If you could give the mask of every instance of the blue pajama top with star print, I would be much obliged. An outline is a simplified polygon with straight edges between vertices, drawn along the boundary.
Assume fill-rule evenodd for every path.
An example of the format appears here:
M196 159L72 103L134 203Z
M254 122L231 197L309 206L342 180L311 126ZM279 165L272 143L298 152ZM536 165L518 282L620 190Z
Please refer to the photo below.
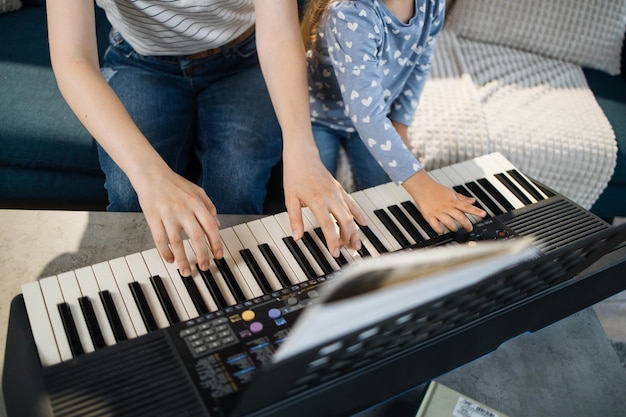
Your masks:
M318 31L318 45L315 52L309 51L308 60L311 115L314 122L339 130L357 133L392 180L397 183L401 183L423 168L418 160L406 146L392 125L391 120L407 125L411 124L422 90L430 69L435 40L443 25L445 9L445 0L415 0L415 15L407 24L403 23L380 0L355 0L334 2L320 21Z

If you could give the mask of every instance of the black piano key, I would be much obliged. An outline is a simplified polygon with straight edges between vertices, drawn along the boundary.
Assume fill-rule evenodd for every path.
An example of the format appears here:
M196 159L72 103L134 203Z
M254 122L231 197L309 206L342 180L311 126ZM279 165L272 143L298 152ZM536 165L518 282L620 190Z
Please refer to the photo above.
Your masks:
M117 342L123 341L128 339L128 337L122 323L114 302L113 298L108 290L104 290L99 293L100 300L102 301L105 312L113 333L114 337Z
M172 301L163 283L162 279L159 275L155 275L150 277L150 281L156 293L158 299L170 324L174 324L180 322L180 319L176 311Z
M401 204L405 209L431 239L437 237L438 234L430 225L425 219L415 204L411 201L408 200L401 203Z
M495 187L490 181L485 178L482 178L477 180L480 185L494 198L495 198L506 211L507 212L514 210L513 206Z
M322 243L327 247L327 245L325 237L321 228L322 227L315 227L314 231ZM333 259L337 260L336 261L340 266L344 266L348 264L348 262L343 254L340 252L339 256Z
M366 225L359 225L360 229L366 237L372 244L377 251L381 254L389 252L388 250L371 229Z
M84 352L74 320L69 306L67 303L63 302L58 304L57 306L66 335L68 339L70 350L74 357L84 354Z
M387 214L383 209L374 210L374 213L397 241L402 248L406 248L410 247L410 243L402 233L401 231L393 221Z
M98 323L97 318L90 299L84 295L78 299L81 310L84 318L93 344L95 349L100 349L106 346L102 332Z
M253 253L248 249L243 249L239 251L244 261L248 266L256 281L259 285L264 294L271 293L273 290L270 284L258 263L254 257Z
M496 216L503 213L502 209L498 206L492 198L485 192L483 190L477 183L473 182L469 182L464 185L474 194L474 196L478 199Z
M398 221L401 225L417 243L419 243L425 240L422 235L405 214L399 206L395 205L388 206L389 210Z
M291 253L294 257L298 264L304 272L309 279L316 278L317 274L306 258L304 254L299 247L294 239L290 236L286 236L282 238L282 239Z
M210 311L208 307L204 301L199 290L196 285L194 279L190 276L183 276L179 271L179 275L193 303L197 310L200 315L208 314Z
M490 217L489 213L487 212L480 202L479 199L474 197L467 188L463 185L456 185L458 186L453 186L453 189L458 193L467 197L474 198L475 198L474 206L482 210L486 213L485 219Z
M509 177L502 173L499 173L494 176L510 191L525 205L529 205L532 204L531 200L514 184Z
M215 262L224 279L225 282L234 298L237 303L240 303L246 301L246 298L235 277L228 264L224 258L219 259L215 259Z
M268 244L264 243L257 246L269 265L276 277L284 289L292 285L291 281L273 252L271 248Z
M513 169L506 172L512 177L527 191L538 201L544 200L545 198L537 188L531 183L516 169ZM550 194L545 194L548 195Z
M148 331L152 331L159 330L155 319L151 311L147 300L139 282L133 281L128 284L131 292L139 311L143 321Z
M200 269L198 265L197 266L198 270L206 286L218 308L219 309L226 308L228 305L226 300L213 276L209 270L204 271Z
M303 235L302 240L304 244L311 254L324 273L325 274L329 274L333 272L333 269L316 243L313 238L308 231L305 231Z

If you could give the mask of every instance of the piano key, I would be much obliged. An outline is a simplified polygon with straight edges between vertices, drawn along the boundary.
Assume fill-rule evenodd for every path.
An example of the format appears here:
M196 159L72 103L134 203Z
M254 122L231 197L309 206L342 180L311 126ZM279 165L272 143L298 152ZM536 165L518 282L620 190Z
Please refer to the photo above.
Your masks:
M142 287L140 283L136 281L129 282L129 287L134 300L137 306L146 329L151 332L156 330L159 328L154 316L153 317L152 311L144 293Z
M413 239L417 244L429 238L428 234L423 230L419 224L410 214L402 204L404 202L408 201L412 203L413 201L410 195L402 186L398 186L393 183L388 183L375 187L379 194L383 197L389 211L396 219L402 227Z
M75 325L83 350L88 353L95 350L87 325L86 321L83 315L78 300L82 295L74 270L60 274L57 276L59 284L64 300L68 307L74 320Z
M325 275L324 272L313 256L306 247L300 238L297 242L291 235L291 228L288 214L286 211L275 215L274 217L282 228L284 236L283 240L296 259L297 260L309 279Z
M250 256L253 257L263 276L272 289L267 289L267 294L273 290L278 290L290 286L291 284L287 275L274 254L270 254L272 249L259 236L255 236L250 228L244 223L233 227L233 228L243 247L250 251ZM273 266L270 262L275 263ZM268 259L268 256L273 259Z
M273 289L264 273L259 264L256 260L251 250L249 249L240 249L240 254L243 259L246 263L257 283L261 289L261 291L265 294L269 293L273 291Z
M210 312L209 308L204 301L201 294L199 289L196 284L194 280L191 276L181 276L180 277L191 300L193 304L195 309L198 313L202 315L207 314Z
M386 196L380 193L378 187L374 187L362 191L369 197L373 204L376 204L381 208L375 209L374 214L380 218L382 222L401 245L403 248L407 248L417 243L400 225L393 217L393 216L388 210L387 205L396 203L393 201L387 201Z
M461 183L455 183L446 175L440 170L434 170L429 173L433 179L443 185L448 187L452 189L458 193L467 197L474 197L472 193ZM473 224L477 223L483 220L482 218L466 213L466 215ZM478 199L475 200L474 206L486 211ZM488 212L486 216L489 216Z
M22 285L21 289L26 308L28 318L39 357L42 366L46 367L61 362L61 358L51 323L48 314L39 282L35 281Z
M96 264L92 266L98 284L101 289L107 289L110 293L115 305L126 334L130 339L147 333L146 329L128 286L129 282L132 282L132 276L124 259L122 258L116 258L109 261Z
M517 186L505 173L498 173L494 175L496 179L500 180L505 187L510 191L525 205L532 204L533 201L519 188Z
M436 233L422 215L409 192L405 190L403 186L397 185L393 183L389 183L377 187L377 189L383 190L391 196L387 197L390 199L395 195L395 200L403 208L405 212L413 222L419 232L421 232L422 236L426 238L433 238L438 236L438 233Z
M182 321L197 317L198 313L189 296L176 267L172 264L164 261L156 248L141 252L150 273L153 276L160 276L166 291L169 296L174 307L177 315Z
M364 256L372 256L372 253L378 255L389 252L384 245L368 225L359 225L360 232L366 237L361 240L365 246L367 252L363 252ZM371 241L371 246L367 243ZM359 251L359 255L361 255L362 251Z
M180 319L177 313L171 298L168 293L165 287L164 280L158 275L154 275L150 277L150 281L156 293L160 303L163 308L165 314L167 319L170 324L174 324L180 322Z
M377 208L363 191L357 191L351 194L352 196L362 210L363 214L367 216L368 226L376 235L379 239L390 252L394 252L403 249L397 241L386 228L374 213Z
M95 349L100 349L106 346L102 332L95 313L94 308L89 297L83 296L78 299L82 314L86 322L89 333L93 344Z
M493 176L492 170L485 162L484 158L474 158L476 159L466 161L456 165L455 169L468 173L468 177L473 178L478 178L476 181L483 186L483 187L492 197L496 199L507 212L517 208L521 208L525 205Z
M533 185L531 181L524 176L510 161L506 160L502 154L498 153L481 157L486 165L487 164L496 172L502 173L500 175L508 176L518 189L526 195L531 202L535 202L543 200L547 198L538 188Z
M241 254L241 250L245 249L232 227L220 230L222 240L230 256L228 257L233 263L231 269L234 273L239 285L243 292L246 300L262 296L263 292L261 289L252 272L243 258Z
M222 278L217 268L216 262L210 262L208 271L201 271L198 265L195 253L189 240L184 240L183 245L186 255L190 263L192 277L196 286L200 293L205 304L210 311L215 311L219 309L224 308L235 303ZM218 284L217 279L219 279L224 289Z
M82 344L72 312L70 305L65 302L61 302L57 307L63 326L64 331L68 339L72 357L80 356L85 353Z
M349 263L361 260L361 256L354 248L344 247L340 249L340 256L336 259L330 254L326 240L322 230L317 220L314 215L308 207L302 207L303 220L305 224L305 230L313 230L319 241L324 251L327 255L327 259L334 260L338 265L344 263ZM360 232L359 236L363 244L367 244L366 239ZM335 229L336 233L340 233L339 226L335 223Z
M214 259L215 264L217 265L218 269L222 276L224 281L228 287L229 290L236 303L241 303L247 300L233 272L227 262L225 258L219 259Z
M165 328L169 326L169 323L164 310L150 280L151 275L145 263L143 256L139 253L135 253L125 257L127 263L133 277L134 281L138 283L141 287L141 293L144 296L152 316L157 324L158 328ZM146 313L144 310L144 320L146 317Z
M314 257L322 257L317 261L326 275L327 274L339 269L340 269L340 261L338 258L343 258L344 261L347 262L345 248L340 249L339 257L336 258L332 256L328 249L321 227L317 224L317 220L311 221L309 217L314 217L308 206L302 209L302 216L304 227L307 237L308 242L303 240L305 244ZM336 230L338 231L340 227L336 226Z
M66 361L72 358L72 355L68 339L64 329L61 317L57 306L64 302L63 296L56 276L52 276L47 278L44 278L39 281L49 319L52 327L59 352L62 361Z
M95 318L98 324L98 328L105 344L109 346L115 344L115 338L104 307L100 298L100 289L93 270L91 267L83 267L85 268L80 268L75 271L77 281L82 294L90 299L90 303L94 313Z
M128 335L127 335L123 325L121 319L110 291L109 290L105 290L101 292L100 291L99 296L106 314L108 323L109 323L116 343L128 339Z
M288 265L293 275L290 274L290 281L294 284L305 281L308 279L306 275L287 247L282 239L285 235L285 233L275 217L276 216L269 216L259 219L260 224L263 226L271 238L273 245L272 249L276 249L276 253L280 253ZM256 236L259 223L253 221L250 225Z
M308 230L303 233L302 240L304 244L309 251L313 256L318 265L321 267L323 273L326 274L332 273L334 270L317 245L313 237Z

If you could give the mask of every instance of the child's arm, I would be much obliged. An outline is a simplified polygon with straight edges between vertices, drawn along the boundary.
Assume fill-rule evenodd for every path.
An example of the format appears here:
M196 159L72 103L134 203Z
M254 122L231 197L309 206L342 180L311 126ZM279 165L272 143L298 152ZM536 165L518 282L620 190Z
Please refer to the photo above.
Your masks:
M262 69L283 134L283 155L285 199L294 238L300 238L303 233L302 206L308 206L314 214L323 231L329 250L334 256L338 256L340 247L349 244L356 249L360 247L357 227L353 220L365 225L365 218L352 198L331 175L322 164L312 133L307 84L304 47L300 36L296 2L292 0L257 0L255 4L256 16L257 44ZM335 219L340 227L340 236L335 231Z
M218 229L219 225L215 208L203 190L173 172L138 129L113 91L100 74L98 58L93 2L81 0L48 0L46 4L47 10L51 59L56 79L63 96L79 119L92 135L127 175L139 197L140 203L160 254L169 262L176 260L178 268L185 275L190 275L190 268L182 242L182 231L187 234L197 252L198 262L201 268L208 268L210 258L206 238L208 238L214 257L222 257L222 245Z

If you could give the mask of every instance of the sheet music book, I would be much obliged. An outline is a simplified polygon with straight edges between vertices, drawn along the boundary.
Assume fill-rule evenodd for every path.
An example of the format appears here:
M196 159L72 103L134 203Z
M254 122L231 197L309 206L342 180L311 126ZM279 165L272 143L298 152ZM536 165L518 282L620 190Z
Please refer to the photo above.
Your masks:
M320 289L320 297L316 303L306 308L292 328L290 335L274 355L273 360L277 362L326 343L426 303L475 284L499 271L537 257L540 252L533 246L531 238L518 238L508 240L475 242L390 253L349 266L340 271Z

